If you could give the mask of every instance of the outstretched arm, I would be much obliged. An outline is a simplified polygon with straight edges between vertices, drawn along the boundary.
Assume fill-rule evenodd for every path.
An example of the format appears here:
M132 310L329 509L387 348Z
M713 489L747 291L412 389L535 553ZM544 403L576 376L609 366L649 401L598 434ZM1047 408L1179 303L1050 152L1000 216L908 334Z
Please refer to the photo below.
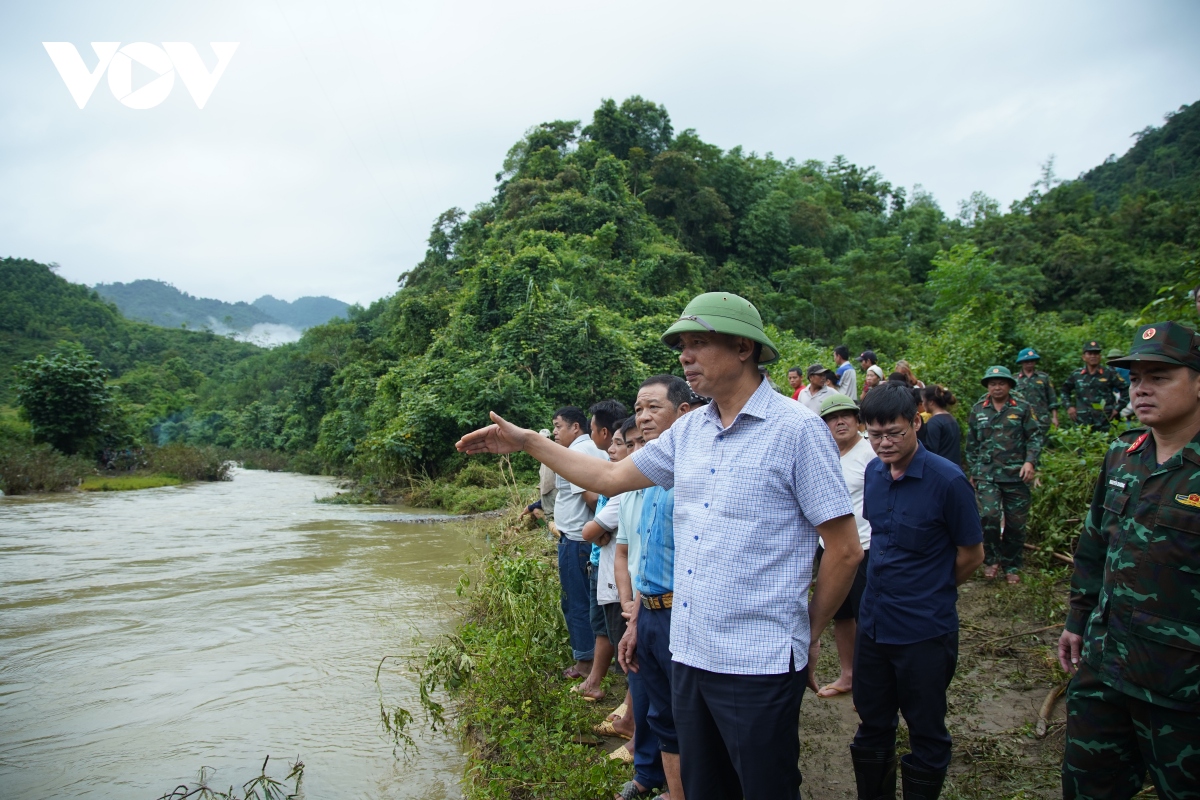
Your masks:
M571 483L588 491L613 497L624 492L648 487L653 484L634 464L632 458L613 463L595 458L559 445L527 429L522 429L504 420L492 411L490 416L494 424L465 435L456 444L457 451L472 455L484 453L504 454L520 451L526 452Z

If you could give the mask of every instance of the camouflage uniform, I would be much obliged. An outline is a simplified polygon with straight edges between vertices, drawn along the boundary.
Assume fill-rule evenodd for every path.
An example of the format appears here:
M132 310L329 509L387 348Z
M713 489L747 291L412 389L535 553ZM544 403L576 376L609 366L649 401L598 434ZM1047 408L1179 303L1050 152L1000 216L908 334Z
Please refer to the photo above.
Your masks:
M1036 466L1043 440L1038 418L1029 403L1011 396L998 412L989 397L973 406L968 416L967 450L966 457L970 477L974 480L984 536L986 565L1000 563L1007 572L1015 572L1022 567L1026 525L1030 503L1030 489L1020 478L1020 470L1026 461ZM994 367L985 372L985 380L995 370L1004 370L995 376L1012 379L1007 369ZM1003 518L1003 537L1000 529Z
M1043 438L1051 427L1052 411L1059 407L1059 401L1054 387L1049 375L1042 371L1036 370L1029 376L1019 371L1016 376L1017 384L1016 392L1030 405L1036 415Z
M1152 433L1144 428L1121 433L1108 450L1076 554L1066 631L1083 636L1082 663L1067 692L1067 733L1062 774L1064 798L1128 798L1140 791L1147 769L1161 799L1200 798L1200 434L1160 466ZM1156 323L1158 338L1184 340L1182 363L1200 371L1200 337L1174 323ZM1138 361L1137 347L1127 359Z
M1093 374L1086 366L1068 376L1061 388L1061 394L1066 406L1077 408L1077 425L1091 425L1095 430L1108 431L1112 414L1128 404L1128 384L1112 367L1102 366Z

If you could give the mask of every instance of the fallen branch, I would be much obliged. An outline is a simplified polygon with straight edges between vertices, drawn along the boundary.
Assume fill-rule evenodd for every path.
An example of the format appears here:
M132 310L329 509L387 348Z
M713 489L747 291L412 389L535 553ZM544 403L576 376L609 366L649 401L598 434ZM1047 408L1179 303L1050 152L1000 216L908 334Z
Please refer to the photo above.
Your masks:
M1036 552L1043 552L1047 553L1053 558L1070 565L1074 565L1074 557L1050 550L1046 550L1027 543L1023 545L1025 549Z
M997 642L1026 635L1030 635L1043 632L1054 629L1061 628L1066 623L1056 623L1040 628L1021 632L998 637L982 642L978 646L982 648Z
M1039 712L1039 717L1035 729L1036 737L1040 739L1046 736L1055 704L1057 700L1065 691L1066 685L1065 683L1051 689L1044 701Z

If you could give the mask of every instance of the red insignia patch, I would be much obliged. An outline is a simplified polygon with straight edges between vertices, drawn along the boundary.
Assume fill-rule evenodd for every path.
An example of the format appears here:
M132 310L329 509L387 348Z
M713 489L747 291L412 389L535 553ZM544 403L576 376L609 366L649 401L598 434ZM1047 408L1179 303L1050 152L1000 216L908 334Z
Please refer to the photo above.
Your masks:
M1148 340L1154 337L1156 333L1156 329L1153 328L1149 328L1143 332L1142 337L1144 340Z
M1133 444L1126 451L1131 453L1137 451L1146 441L1150 437L1150 432L1145 432L1135 440Z

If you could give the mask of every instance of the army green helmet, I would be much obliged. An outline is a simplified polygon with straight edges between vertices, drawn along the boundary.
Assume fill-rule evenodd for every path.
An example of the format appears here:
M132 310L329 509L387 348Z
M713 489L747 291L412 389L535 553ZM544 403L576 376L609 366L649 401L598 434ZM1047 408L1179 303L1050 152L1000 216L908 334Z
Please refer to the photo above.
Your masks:
M735 294L724 292L713 292L700 295L690 301L679 318L661 337L664 344L678 350L681 333L707 331L748 338L762 345L760 364L769 363L779 358L778 350L764 332L760 314L751 302Z
M999 378L1006 379L1011 385L1015 387L1017 382L1007 367L1000 365L995 365L988 368L985 371L980 383L986 387L989 380Z
M825 398L821 403L819 415L823 418L831 414L844 411L852 411L857 414L859 411L859 406L853 399L839 392L835 393Z
M1112 348L1114 349L1110 349L1106 355L1106 359L1120 358L1124 355L1123 351L1117 348Z

